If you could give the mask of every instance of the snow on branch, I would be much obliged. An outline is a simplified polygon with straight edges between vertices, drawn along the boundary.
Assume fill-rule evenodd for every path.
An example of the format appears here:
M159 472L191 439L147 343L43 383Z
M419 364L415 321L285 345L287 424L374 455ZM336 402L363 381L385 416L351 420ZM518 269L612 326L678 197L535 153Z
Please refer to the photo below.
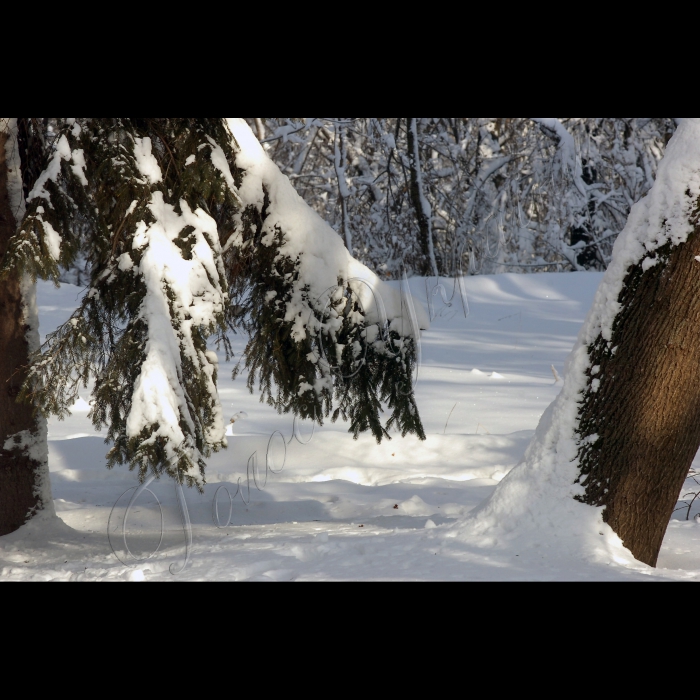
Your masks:
M560 153L562 174L565 174L569 176L583 198L587 196L586 189L581 177L581 165L576 150L576 144L573 137L558 118L533 118L533 121L539 125L542 132L556 142Z
M240 149L236 162L245 174L238 193L245 206L254 206L261 212L265 207L266 219L261 231L261 244L268 247L274 244L276 231L284 231L283 241L276 253L277 258L300 259L299 281L293 294L296 303L288 307L285 320L294 322L293 335L298 341L306 336L305 325L309 307L301 304L301 286L308 285L308 298L319 299L329 289L339 285L339 280L360 279L368 283L358 293L373 320L371 288L382 297L389 321L403 318L408 321L404 307L402 312L401 296L397 289L380 280L370 269L356 260L348 251L341 238L299 195L287 178L265 152L244 119L228 119L230 129ZM429 328L429 322L422 305L416 304L420 328ZM231 240L241 245L240 230L237 239Z
M50 162L29 196L29 212L13 244L15 264L22 263L35 274L48 277L57 275L57 247L63 264L80 252L91 261L91 281L80 305L69 322L48 336L43 352L37 356L22 395L46 412L64 417L77 396L78 387L94 381L91 418L98 429L107 424L109 438L115 443L108 456L108 466L127 464L141 476L168 474L180 483L202 487L206 457L226 445L222 411L216 386L218 368L216 354L207 350L207 338L217 329L222 332L229 300L221 247L229 234L219 230L220 222L230 231L232 214L239 206L234 179L231 135L223 119L158 118L62 119ZM47 225L57 233L54 241L47 233Z
M303 201L288 179L270 159L243 119L227 120L239 152L235 161L243 176L238 191L244 207L237 215L237 224L229 252L232 266L246 265L245 283L231 279L232 288L237 287L246 329L251 337L244 362L249 370L249 389L258 381L262 398L282 412L291 411L320 422L334 407L333 420L342 415L349 418L353 434L370 429L378 441L387 436L391 426L424 436L413 397L411 377L416 359L420 328L429 327L425 312L351 256L341 237ZM379 420L383 401L393 410L385 427ZM410 306L419 308L418 321L412 322Z

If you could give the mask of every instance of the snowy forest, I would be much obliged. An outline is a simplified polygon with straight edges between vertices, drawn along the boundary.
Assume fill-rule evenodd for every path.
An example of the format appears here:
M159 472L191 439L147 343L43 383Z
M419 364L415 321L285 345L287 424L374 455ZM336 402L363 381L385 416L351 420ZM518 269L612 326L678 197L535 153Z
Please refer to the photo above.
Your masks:
M694 377L700 353L695 330L700 322L700 118L0 118L0 581L157 580L697 580L700 576L700 424L700 385Z

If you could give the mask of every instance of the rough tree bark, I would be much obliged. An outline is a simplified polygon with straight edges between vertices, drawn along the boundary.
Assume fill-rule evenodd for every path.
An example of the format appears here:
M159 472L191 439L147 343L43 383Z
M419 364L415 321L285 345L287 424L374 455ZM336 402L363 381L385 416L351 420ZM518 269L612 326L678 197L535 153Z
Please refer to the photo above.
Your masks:
M18 529L34 514L45 507L47 485L45 456L37 453L37 448L45 438L43 419L34 416L31 406L15 402L26 375L30 352L27 318L27 301L23 296L23 284L19 275L10 275L0 281L0 537ZM17 136L0 129L0 267L7 251L9 240L16 230L17 224L8 185L14 163L8 163L7 150L8 140Z
M501 528L505 534L518 530L537 539L549 527L557 531L546 535L574 551L579 541L581 554L594 560L610 555L609 563L622 563L621 543L640 562L655 567L668 525L693 459L700 448L700 291L700 119L685 119L669 144L651 191L632 208L627 224L617 240L611 260L567 364L563 389L546 411L521 463L510 472L473 519L478 532ZM586 506L565 502L570 497Z
M644 271L641 263L628 272L620 299L622 309L617 318L610 344L599 338L591 349L590 381L597 389L587 391L581 404L580 435L598 435L597 441L584 445L581 454L581 472L586 494L581 500L592 505L605 506L604 518L638 560L655 567L668 524L692 462L700 447L700 382L697 375L700 362L700 263L694 259L700 254L700 228L697 224L687 242L659 252L666 261Z
M603 517L637 559L655 567L670 518L691 465L700 447L700 381L697 374L700 362L700 119L686 119L671 141L651 193L635 208L614 252L612 265L625 274L616 302L610 295L606 308L616 310L604 338L602 333L589 336L586 388L578 402L579 478L586 492L577 499L591 505L604 507Z

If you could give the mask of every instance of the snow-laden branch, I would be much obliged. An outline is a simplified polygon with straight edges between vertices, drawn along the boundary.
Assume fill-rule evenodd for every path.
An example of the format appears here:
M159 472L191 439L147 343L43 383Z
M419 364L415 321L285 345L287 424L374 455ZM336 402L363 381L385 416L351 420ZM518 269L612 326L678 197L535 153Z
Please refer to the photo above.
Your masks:
M235 162L241 173L239 194L244 207L236 216L236 230L228 253L233 269L243 268L231 282L240 299L244 327L251 337L245 353L249 387L252 392L257 381L262 399L282 411L321 421L328 416L348 418L354 436L369 429L378 441L389 436L389 429L396 426L404 436L409 432L425 438L413 392L413 374L420 355L420 329L429 327L425 311L406 294L382 281L350 254L340 235L306 204L277 166L271 161L246 123L239 118L228 121L238 152ZM385 405L392 410L385 426L379 419Z
M580 160L577 154L574 138L564 126L558 118L532 118L532 121L538 124L542 132L555 141L560 152L562 173L568 175L583 198L587 198L587 193L586 188L581 176L581 167Z
M340 280L360 279L368 284L358 286L358 295L371 317L374 305L370 289L381 295L390 321L402 318L401 295L395 288L381 281L370 269L353 258L340 237L320 216L307 205L278 167L268 156L245 121L231 118L228 123L240 151L236 163L246 173L238 192L245 206L252 205L262 210L267 195L269 201L261 242L265 247L274 244L276 230L285 231L284 241L278 250L277 257L287 257L293 260L300 258L299 281L295 287L293 304L289 305L285 320L294 322L293 336L301 341L306 335L305 327L310 309L302 300L302 287L308 285L310 299L320 299L327 290L336 287ZM429 320L421 304L416 304L420 328L429 328Z

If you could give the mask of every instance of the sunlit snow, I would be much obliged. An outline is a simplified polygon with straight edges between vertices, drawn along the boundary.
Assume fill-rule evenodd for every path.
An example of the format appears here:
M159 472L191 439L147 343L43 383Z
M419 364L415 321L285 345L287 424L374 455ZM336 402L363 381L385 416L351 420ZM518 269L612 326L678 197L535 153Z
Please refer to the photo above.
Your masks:
M137 479L125 468L106 470L103 437L94 432L81 402L67 421L50 421L49 431L52 489L59 521L37 519L18 532L0 539L0 580L254 580L258 581L351 580L696 580L700 578L700 501L689 514L677 511L670 526L656 571L634 561L623 550L617 551L598 531L584 532L574 544L562 518L577 517L572 499L534 515L540 529L517 526L528 503L511 503L520 516L491 529L487 519L473 516L522 457L543 412L562 389L551 368L564 378L565 363L603 276L597 273L562 274L477 276L466 279L470 317L437 318L422 337L423 357L416 393L428 440L397 437L378 446L370 435L354 442L345 425L328 423L314 430L307 421L294 425L290 416L279 416L245 389L246 376L230 381L231 364L220 354L219 390L230 435L229 448L210 459L204 495L185 490L193 538L185 571L174 576L185 562L184 535L173 483L163 480L152 484L131 509L126 534L134 558L125 558L120 523ZM38 299L42 336L71 315L80 291L66 284L59 290L40 282ZM412 279L413 297L426 303L424 280ZM125 565L113 554L106 529L114 504L112 540ZM164 530L161 550L148 560L160 540L160 512L155 496L162 505ZM242 335L232 337L237 353L246 345ZM265 470L266 456L277 473ZM506 491L514 500L518 491L512 487Z

